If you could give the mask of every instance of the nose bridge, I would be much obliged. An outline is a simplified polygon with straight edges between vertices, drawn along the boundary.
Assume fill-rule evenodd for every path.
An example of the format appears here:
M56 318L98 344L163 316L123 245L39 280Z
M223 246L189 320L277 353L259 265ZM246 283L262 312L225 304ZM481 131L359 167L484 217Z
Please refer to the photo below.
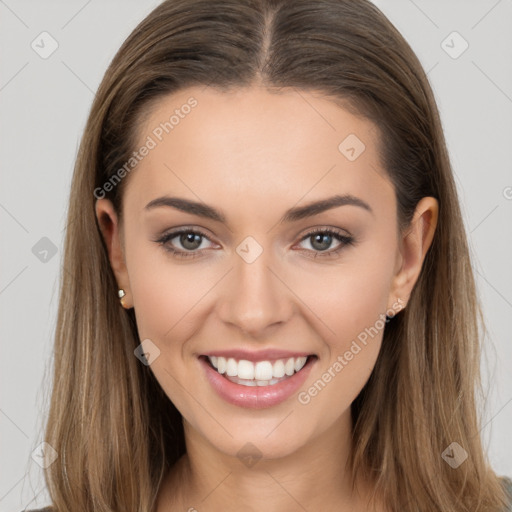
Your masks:
M234 271L230 273L230 282L225 291L225 295L223 299L222 318L225 322L235 325L245 332L255 335L262 331L267 327L287 320L291 314L292 306L286 288L273 273L274 259L270 248L263 248L253 237L247 237L236 249L236 254L233 254L234 262Z

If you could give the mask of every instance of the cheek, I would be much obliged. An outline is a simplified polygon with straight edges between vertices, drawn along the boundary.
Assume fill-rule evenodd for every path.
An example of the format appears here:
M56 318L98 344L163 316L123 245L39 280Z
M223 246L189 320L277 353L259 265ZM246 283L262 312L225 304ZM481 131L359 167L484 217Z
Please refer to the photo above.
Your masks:
M193 263L184 263L177 260L156 244L137 242L134 237L134 243L127 242L127 264L138 329L141 340L147 338L153 340L162 350L176 352L203 325L210 308L216 285L230 267L199 262Z
M217 280L207 268L199 269L197 265L178 265L160 248L147 248L140 244L134 244L127 260L131 291L132 291L138 331L140 340L150 339L159 349L159 355L151 364L151 370L169 398L185 417L195 419L197 411L190 399L190 393L194 394L194 386L190 381L190 369L184 362L187 345L203 322L208 294Z
M324 424L331 424L349 407L366 383L376 363L381 346L383 332L386 324L385 318L390 282L390 272L388 266L381 261L379 265L366 266L362 260L359 265L351 266L347 273L340 268L335 279L332 275L328 278L316 280L317 293L309 295L311 309L319 311L317 329L323 333L323 350L320 356L316 378L305 387L298 396L299 403L315 417L321 416Z
M155 338L162 342L175 336L175 332L181 330L183 325L187 323L188 316L193 313L194 304L196 304L208 289L209 280L204 276L200 279L192 274L180 272L178 268L171 272L169 268L153 266L137 272L136 276L129 278L134 298L134 306L140 335L149 338Z
M362 252L338 265L308 273L304 272L294 278L293 288L306 306L315 314L318 327L331 352L338 353L345 350L346 345L366 329L374 326L381 316L386 313L393 272L393 262L391 256L383 254L381 250L381 257L367 256Z

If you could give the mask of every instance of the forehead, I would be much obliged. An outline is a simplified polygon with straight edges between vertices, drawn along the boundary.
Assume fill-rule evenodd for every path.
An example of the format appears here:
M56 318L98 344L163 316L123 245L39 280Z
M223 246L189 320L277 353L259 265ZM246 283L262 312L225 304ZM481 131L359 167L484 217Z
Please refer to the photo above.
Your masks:
M378 129L372 122L355 115L318 93L287 89L271 91L261 87L242 88L226 92L206 87L191 87L161 99L152 105L139 129L137 149L145 145L151 148L137 165L131 180L137 183L137 197L150 200L156 194L181 192L191 198L194 193L199 198L215 196L221 201L231 202L241 194L264 197L271 201L278 196L284 202L296 203L301 197L308 195L307 200L314 200L332 191L369 196L391 185L382 168L378 148Z

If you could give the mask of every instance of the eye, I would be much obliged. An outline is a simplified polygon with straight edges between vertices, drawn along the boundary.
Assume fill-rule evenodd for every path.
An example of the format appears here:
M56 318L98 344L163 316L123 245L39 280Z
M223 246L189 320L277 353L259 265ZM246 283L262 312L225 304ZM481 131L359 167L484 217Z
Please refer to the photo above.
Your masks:
M337 256L342 251L345 246L353 244L355 240L352 236L348 236L337 230L324 228L320 228L312 231L307 234L302 238L301 242L308 242L312 249L304 249L313 257L330 257ZM335 249L328 250L336 240L338 244Z
M170 253L177 258L190 258L200 256L205 249L203 245L204 240L209 240L206 234L196 229L186 228L182 228L182 229L167 233L155 241L163 246L164 250ZM176 244L180 245L176 248Z
M177 258L189 258L200 257L203 252L212 246L203 246L204 242L209 240L208 235L198 229L186 228L182 228L165 234L154 241L163 247L165 251ZM338 256L345 246L354 244L354 238L332 228L319 228L308 233L302 238L300 243L308 242L312 248L301 248L310 257L334 257ZM329 250L335 240L339 244L333 249Z

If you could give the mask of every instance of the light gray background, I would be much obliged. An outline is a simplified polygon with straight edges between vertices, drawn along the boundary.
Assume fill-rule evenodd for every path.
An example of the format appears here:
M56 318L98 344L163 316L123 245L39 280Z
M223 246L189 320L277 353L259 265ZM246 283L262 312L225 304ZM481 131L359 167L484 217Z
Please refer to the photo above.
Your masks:
M0 209L0 326L2 338L0 416L1 461L0 468L0 510L13 511L45 505L48 500L41 469L30 456L41 442L50 384L52 338L55 326L59 269L70 179L78 145L93 96L112 57L136 24L160 2L116 0L44 1L0 0L0 158L1 166ZM378 5L410 43L427 71L436 95L461 198L477 279L489 330L483 362L484 382L488 395L484 413L482 436L497 474L512 475L512 443L509 438L512 424L512 347L510 329L512 314L512 29L512 0L375 0ZM56 51L44 60L30 45L45 30L59 43ZM453 53L461 49L461 40L448 36L456 30L470 46L459 58L452 58L443 47ZM42 253L42 237L46 237L56 246L56 255Z

